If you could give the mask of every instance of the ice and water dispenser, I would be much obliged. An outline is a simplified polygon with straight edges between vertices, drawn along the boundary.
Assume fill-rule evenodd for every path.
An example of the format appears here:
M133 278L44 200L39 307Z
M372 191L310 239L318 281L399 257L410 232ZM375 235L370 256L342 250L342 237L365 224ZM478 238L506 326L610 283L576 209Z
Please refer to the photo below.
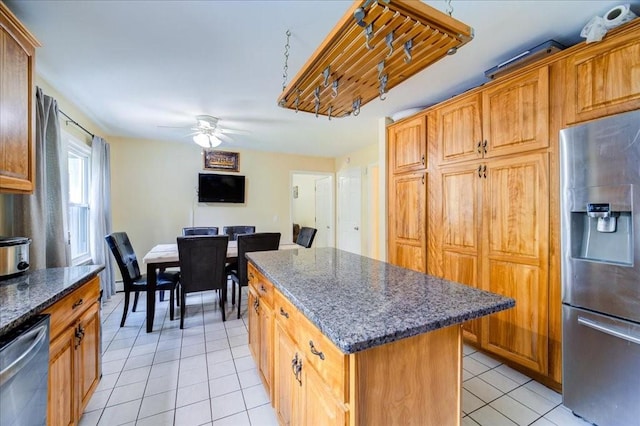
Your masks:
M569 240L571 244L571 257L588 261L601 262L625 265L632 265L633 259L632 185L604 186L569 190L571 201L571 205Z

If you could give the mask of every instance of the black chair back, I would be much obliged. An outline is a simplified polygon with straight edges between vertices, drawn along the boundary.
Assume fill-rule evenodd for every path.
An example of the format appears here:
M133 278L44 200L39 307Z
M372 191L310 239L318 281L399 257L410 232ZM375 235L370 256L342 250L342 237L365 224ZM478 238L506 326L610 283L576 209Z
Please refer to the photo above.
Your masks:
M180 282L182 291L185 293L197 292L211 290L222 289L226 287L226 282L225 263L227 251L228 240L228 236L188 236L186 237L177 237L177 242L179 255L180 271Z
M204 235L218 235L218 227L186 227L182 229L183 236Z
M267 251L272 250L278 250L281 234L279 233L253 233L255 234L242 235L238 235L237 243L238 245L238 277L240 286L248 286L247 269L247 259L245 254L251 252Z
M127 286L133 285L133 282L141 278L140 270L136 255L126 232L115 232L106 236L105 239L116 261L122 276L124 285Z
M306 248L310 248L312 244L317 231L317 229L308 227L302 227L298 235L296 242L296 244L300 245Z
M228 235L230 241L236 241L239 234L251 234L255 233L256 226L223 226L223 234Z

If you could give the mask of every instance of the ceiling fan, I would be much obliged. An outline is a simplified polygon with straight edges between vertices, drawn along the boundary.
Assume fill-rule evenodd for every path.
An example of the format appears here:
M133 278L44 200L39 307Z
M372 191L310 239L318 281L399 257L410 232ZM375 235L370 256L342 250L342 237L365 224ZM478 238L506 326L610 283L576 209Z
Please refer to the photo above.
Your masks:
M195 126L189 127L193 132L188 135L192 137L193 141L204 148L213 148L218 146L224 141L233 141L227 134L245 134L245 131L224 128L219 125L219 118L208 115L199 115L195 116L196 122ZM163 127L173 127L171 126L160 126Z
M218 123L219 119L215 117L207 115L198 115L196 118L197 126L191 129L194 130L193 137L193 141L197 144L205 148L213 148L219 146L222 142L222 138L224 138L226 133L233 133L233 131L219 127Z

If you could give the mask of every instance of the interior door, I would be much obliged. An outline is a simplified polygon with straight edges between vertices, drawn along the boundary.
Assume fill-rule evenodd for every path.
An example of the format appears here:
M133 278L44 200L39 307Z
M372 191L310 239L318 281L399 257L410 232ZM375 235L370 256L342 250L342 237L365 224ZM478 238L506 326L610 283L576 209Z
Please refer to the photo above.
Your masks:
M338 248L347 251L357 254L361 254L361 237L362 233L361 228L361 170L358 166L342 172L338 174L338 207L339 211L338 218L338 229L339 235L338 244Z
M316 226L317 232L313 243L313 247L334 247L335 243L333 219L333 178L329 176L315 180L315 208Z

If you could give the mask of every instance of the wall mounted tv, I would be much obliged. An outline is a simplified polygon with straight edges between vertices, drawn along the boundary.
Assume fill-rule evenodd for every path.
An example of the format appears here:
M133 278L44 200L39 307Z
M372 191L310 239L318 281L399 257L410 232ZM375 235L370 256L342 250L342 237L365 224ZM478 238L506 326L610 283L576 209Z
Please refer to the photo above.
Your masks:
M245 203L245 176L204 173L199 173L198 196L198 202L233 203Z

